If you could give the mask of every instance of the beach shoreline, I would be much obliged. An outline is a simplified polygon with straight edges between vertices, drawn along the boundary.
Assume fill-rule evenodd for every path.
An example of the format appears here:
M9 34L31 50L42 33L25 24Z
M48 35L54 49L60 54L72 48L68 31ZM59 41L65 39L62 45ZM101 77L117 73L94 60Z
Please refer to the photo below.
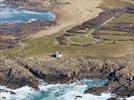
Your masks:
M97 16L99 16L97 15L103 11L103 10L99 8L98 7L102 1L103 0L96 0L92 1L86 0L80 1L82 0L66 0L63 2L69 2L69 4L62 7L57 7L53 8L52 13L53 11L56 15L56 19L57 25L50 27L49 27L46 29L40 31L35 34L30 35L31 38L35 38L40 37L46 35L51 35L60 31L61 30L67 30L86 21L96 17Z

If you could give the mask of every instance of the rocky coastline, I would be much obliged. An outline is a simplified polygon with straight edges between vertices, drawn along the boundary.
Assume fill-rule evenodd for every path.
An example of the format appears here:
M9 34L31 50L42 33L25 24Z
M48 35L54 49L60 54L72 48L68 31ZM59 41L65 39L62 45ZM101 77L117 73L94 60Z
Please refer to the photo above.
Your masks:
M32 21L25 23L6 23L0 24L0 50L9 49L9 48L13 48L19 45L19 42L26 38L27 37L38 32L39 31L45 29L47 30L47 28L54 26L57 24L56 20L51 21L39 20L35 20L37 21ZM9 5L9 7L17 9L29 10L30 11L48 12L48 10L46 9L42 9L35 4L38 2L34 3L32 1L32 5L31 3L24 0L25 1L21 1L17 0L19 1L14 0L16 1L13 0L9 2L10 1L6 0L2 2L2 4L6 4L6 6Z
M16 58L11 58L3 56L0 56L0 85L6 86L13 89L19 88L27 85L37 89L39 84L40 84L39 79L51 84L64 83L71 83L77 81L77 80L90 79L94 80L99 79L107 80L107 84L106 85L102 87L92 88L88 90L85 91L85 93L100 95L100 93L108 91L109 92L118 95L116 96L118 97L109 99L110 100L118 100L119 96L124 98L129 97L134 95L134 62L133 58L107 58L103 59L87 57L71 58L66 57L61 59L57 59L52 57L48 57L45 59L32 59L20 57ZM33 22L25 24L23 24L18 27L18 26L14 24L10 25L0 25L0 50L4 50L12 48L19 46L19 42L21 41L28 36L35 33L43 28L44 29L45 28L41 26L47 26L45 27L56 25L56 21L50 22L37 21L33 21ZM94 19L90 20L67 31L67 33L73 33L77 34L81 33L81 30L86 30L87 28L91 29L93 28L97 28L107 20L115 16L117 16L125 12L132 13L133 13L133 7L127 7L129 8L121 9L117 9L110 11L102 12L99 16ZM116 26L112 27L111 30L130 31L130 29L133 33L133 27L129 27L124 29L125 26L123 22L123 24ZM34 4L30 4L24 1L25 2L19 2L22 0L18 0L17 4L18 6L22 5L25 9L29 9L33 10L30 5L35 5L38 3ZM63 34L62 36L58 38L61 45L66 45L65 40L67 39L63 37L68 37L71 35L69 34ZM5 39L5 36L9 36L7 35L11 35L16 38ZM13 0L11 3L12 4L17 1ZM108 29L110 27L102 27L103 29L106 28ZM14 29L16 30L12 32L9 30L12 30ZM92 34L94 34L94 35L98 34L97 32ZM5 90L0 90L0 91L4 91L8 92ZM5 3L9 3L6 0ZM27 4L28 6L25 5ZM95 37L98 38L100 37Z
M117 99L119 97L129 97L134 95L133 90L134 92L134 84L133 86L134 80L134 70L133 65L134 61L130 59L123 58L111 59L106 59L102 60L93 58L71 58L58 60L54 58L50 58L44 61L43 60L31 59L20 59L20 58L12 60L9 58L4 58L4 57L0 59L1 73L1 79L0 83L1 85L5 85L11 88L16 88L21 87L27 85L37 88L39 84L39 80L37 80L37 78L45 81L48 83L54 84L59 83L70 83L74 82L78 80L87 79L93 79L93 80L97 79L101 79L108 80L107 84L103 87L97 88L93 88L86 91L84 92L87 93L94 94L98 95L103 92L107 91L117 95Z

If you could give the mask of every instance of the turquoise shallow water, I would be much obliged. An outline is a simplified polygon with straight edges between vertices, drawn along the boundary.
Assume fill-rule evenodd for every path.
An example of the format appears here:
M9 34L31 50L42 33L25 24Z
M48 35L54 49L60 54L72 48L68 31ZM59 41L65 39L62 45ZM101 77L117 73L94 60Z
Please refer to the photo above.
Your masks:
M27 23L33 21L40 20L51 21L55 20L55 14L54 14L50 12L38 12L26 10L19 9L15 8L11 8L4 5L5 4L0 4L0 24L9 23L7 24L12 23Z
M36 91L32 88L27 86L25 87L14 90L8 89L4 87L0 87L1 88L3 88L7 90L15 92L17 94L12 94L4 92L1 92L0 94L0 98L5 97L7 98L4 100L106 100L112 96L110 93L102 93L102 95L98 96L97 96L90 94L84 94L84 91L89 88L94 87L99 87L105 85L105 81L99 80L84 80L70 84L43 84L39 86L40 90ZM76 97L79 96L81 97Z
M39 89L38 91L33 89L33 88L27 86L14 90L7 88L3 86L0 86L0 89L5 89L5 90L14 92L16 94L12 94L9 92L0 92L0 100L106 100L111 97L112 97L116 96L110 93L103 93L99 96L94 95L90 94L84 94L84 91L88 89L88 88L95 87L100 87L104 85L105 85L106 81L98 80L83 80L81 81L75 82L71 84L43 84L39 85ZM129 97L131 98L127 98L126 100L134 100L134 97ZM122 100L121 98L120 100Z

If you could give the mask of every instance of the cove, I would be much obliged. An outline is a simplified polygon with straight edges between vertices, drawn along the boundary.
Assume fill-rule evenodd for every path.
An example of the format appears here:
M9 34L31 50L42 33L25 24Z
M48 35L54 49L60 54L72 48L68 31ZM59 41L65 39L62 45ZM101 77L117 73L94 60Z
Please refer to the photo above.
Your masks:
M22 23L28 23L34 21L43 21L41 20L46 21L54 21L55 19L55 14L51 12L39 12L26 10L17 8L12 8L7 6L3 6L3 4L0 4L1 5L0 8L0 24L7 24Z

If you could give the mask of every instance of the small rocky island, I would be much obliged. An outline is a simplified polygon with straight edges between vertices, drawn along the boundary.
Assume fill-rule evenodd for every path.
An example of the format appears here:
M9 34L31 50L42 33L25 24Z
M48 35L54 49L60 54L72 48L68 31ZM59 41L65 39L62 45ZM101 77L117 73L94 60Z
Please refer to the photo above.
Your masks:
M97 0L91 1L92 5L98 2L98 4L85 11L85 6L80 5L80 0L76 1L66 0L65 1L59 0L6 0L1 2L0 9L0 14L5 5L11 8L15 9L28 10L32 12L41 12L39 13L48 12L52 12L57 17L53 20L31 20L25 23L2 23L2 19L0 17L0 81L0 85L5 86L12 89L15 89L29 85L28 86L32 87L38 90L38 86L41 84L40 79L50 84L64 83L69 84L78 81L86 79L99 80L107 80L106 84L102 87L96 87L90 88L85 91L85 94L92 94L99 95L104 92L108 92L116 95L115 97L107 100L118 100L118 98L125 98L129 97L134 96L134 11L133 0L126 2L122 0L114 1L116 0ZM62 57L58 59L52 55L56 52L62 53ZM81 17L79 16L75 18L80 12L77 12L77 10L84 12ZM68 12L69 7L74 13L74 15ZM80 96L76 96L76 98L83 98ZM83 3L86 2L89 0L84 0ZM89 6L87 3L87 9ZM82 21L78 22L78 19ZM77 2L80 6L78 7Z

